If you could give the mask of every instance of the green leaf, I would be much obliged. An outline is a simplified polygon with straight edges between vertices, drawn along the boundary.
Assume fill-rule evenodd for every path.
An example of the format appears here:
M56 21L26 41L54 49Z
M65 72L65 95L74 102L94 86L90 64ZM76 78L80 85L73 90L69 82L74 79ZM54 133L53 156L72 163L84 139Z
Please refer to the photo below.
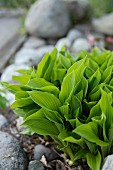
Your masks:
M41 61L38 65L37 74L37 76L41 78L42 77L44 77L44 75L49 65L50 61L50 57L49 53L46 53L44 57L43 57Z
M53 86L55 85L47 81L43 78L37 78L39 77L31 79L28 83L28 87L29 86L34 89L39 89L46 86Z
M96 155L90 154L92 153L87 153L87 157L85 158L87 158L87 162L89 166L92 170L100 170L101 164L101 155L99 151L98 150L98 154Z
M62 55L60 56L61 58L61 62L64 68L68 70L71 66L71 62L70 59L66 58L66 57Z
M15 109L14 112L18 115L22 117L24 117L26 113L25 113L23 109L19 108Z
M19 91L15 93L15 99L17 100L18 99L25 98L29 97L28 93L25 91Z
M57 50L55 47L54 50L51 52L50 57L50 62L47 69L46 70L44 74L44 78L48 81L52 81L51 80L52 75L55 62L57 55Z
M98 85L101 79L101 74L99 70L99 69L89 78L88 83L88 90L91 91L94 87Z
M24 98L16 100L11 106L11 108L16 108L25 106L29 106L28 105L33 103L33 99L32 101L30 97L26 97L28 98Z
M61 87L61 91L59 95L59 98L62 103L66 103L65 102L70 100L74 90L75 84L75 78L73 70L72 72L66 75L62 83ZM70 83L67 83L68 82Z
M6 107L7 102L8 102L6 98L1 95L0 96L0 107L1 109L5 109Z
M27 118L23 124L24 125L28 126L30 129L37 133L41 135L50 135L55 136L59 134L59 132L55 124L45 118L44 119L43 111L41 108L39 111L33 114Z
M108 143L103 141L98 138L98 130L97 125L93 122L91 122L87 124L82 124L82 125L77 127L77 128L73 130L73 132L79 135L89 141L93 143L95 143L100 146L107 146L108 144Z
M75 161L85 157L88 152L88 150L86 149L79 149L77 153L74 155L73 159L74 163Z
M109 83L111 79L112 72L113 68L113 66L109 66L111 67L106 68L106 71L105 69L102 75L101 81L104 83Z
M54 111L49 111L45 109L43 109L43 113L44 113L46 118L51 121L55 123L61 123L63 126L63 121L61 116L58 112Z
M29 92L28 92L32 100L37 104L43 108L47 109L48 110L57 111L58 109L59 106L60 108L61 104L58 98L54 95L47 92L35 91L36 90Z
M54 69L53 72L53 80L55 81L59 80L59 81L61 84L66 73L66 69L60 68L58 69Z
M26 74L27 75L19 76L12 76L12 79L18 82L23 85L26 85L29 81L31 77L30 75Z

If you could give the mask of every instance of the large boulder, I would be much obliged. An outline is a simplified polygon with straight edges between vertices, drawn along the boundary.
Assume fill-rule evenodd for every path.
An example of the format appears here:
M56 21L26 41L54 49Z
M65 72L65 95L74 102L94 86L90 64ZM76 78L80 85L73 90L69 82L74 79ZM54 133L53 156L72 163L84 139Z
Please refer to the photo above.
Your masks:
M19 141L9 134L4 132L1 132L0 130L0 170L26 170L27 166L27 160L26 155L19 142Z
M32 5L28 13L25 23L26 29L28 33L38 37L47 38L56 38L64 36L66 34L70 27L70 21L67 7L65 2L61 0L38 0Z
M109 14L107 14L97 19L93 19L92 24L94 29L99 32L102 33L109 35L113 35L113 12Z

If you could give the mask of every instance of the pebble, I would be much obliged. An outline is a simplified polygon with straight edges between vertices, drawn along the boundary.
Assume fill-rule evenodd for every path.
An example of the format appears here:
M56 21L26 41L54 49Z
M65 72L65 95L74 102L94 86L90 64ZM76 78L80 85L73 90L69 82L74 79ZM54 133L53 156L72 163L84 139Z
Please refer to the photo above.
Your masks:
M38 48L42 46L46 45L46 41L44 39L33 37L29 37L27 41L24 43L24 47L29 48L37 49Z
M59 157L57 153L51 149L47 147L43 146L45 145L38 144L40 145L36 145L34 149L34 159L38 161L40 161L43 155L44 155L46 159L48 162L53 160Z
M35 161L30 161L29 163L28 170L45 170L44 166L41 162L34 160Z
M70 40L67 38L62 38L58 40L56 44L56 48L59 50L61 50L61 49L64 45L68 50L70 48L71 44Z
M19 116L16 120L16 126L19 132L20 130L20 132L26 129L25 127L21 125L23 122L23 117L21 117Z
M75 40L72 47L72 52L79 53L83 50L89 51L91 47L89 42L84 38L80 38L76 40Z
M26 170L27 166L27 160L26 155L19 141L15 138L9 134L5 132L1 132L0 130L0 170Z
M82 37L82 33L78 30L76 29L72 29L68 32L67 37L71 42L71 43L78 38Z
M46 45L37 49L30 48L26 48L24 47L19 51L18 51L15 57L15 64L19 65L24 64L26 64L30 66L36 65L40 62L42 58L45 54L45 53L50 52L53 50L54 46L52 45Z

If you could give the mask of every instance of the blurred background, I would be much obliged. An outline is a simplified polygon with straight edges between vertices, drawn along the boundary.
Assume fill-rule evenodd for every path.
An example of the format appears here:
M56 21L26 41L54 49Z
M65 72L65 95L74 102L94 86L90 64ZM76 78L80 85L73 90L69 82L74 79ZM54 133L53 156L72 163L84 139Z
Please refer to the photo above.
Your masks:
M91 5L93 9L93 14L95 17L99 17L105 14L106 13L112 12L113 10L113 0L88 0ZM0 4L2 7L13 8L19 8L19 7L27 9L37 0L0 0Z

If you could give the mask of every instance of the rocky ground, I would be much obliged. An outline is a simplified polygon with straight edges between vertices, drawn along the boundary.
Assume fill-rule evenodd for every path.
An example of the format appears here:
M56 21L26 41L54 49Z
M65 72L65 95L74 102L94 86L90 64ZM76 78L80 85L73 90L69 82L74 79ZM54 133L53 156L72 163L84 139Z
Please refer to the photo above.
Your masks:
M84 24L80 21L85 18L85 16L88 10L88 16L91 9L87 3L79 3L82 1L77 1L75 0L71 1L65 0L61 2L60 0L56 1L50 0L42 0L31 7L30 11L29 11L25 21L25 28L27 33L23 35L20 30L21 22L21 16L25 16L25 12L22 10L0 10L0 25L2 22L2 26L0 28L0 66L1 80L3 81L12 82L12 75L18 74L14 71L22 68L26 69L30 66L35 66L39 63L43 56L47 52L51 52L55 45L59 51L64 44L74 57L82 50L90 51L95 46L102 50L104 49L113 50L113 13L109 14L98 19L92 19L88 22ZM6 92L6 97L8 101L6 110L0 110L0 170L16 170L61 170L89 170L85 160L78 161L74 167L68 165L68 160L63 153L57 150L55 144L52 139L35 134L31 136L27 135L22 135L20 132L25 128L20 126L22 122L21 117L16 116L10 108L10 104L14 101L14 96L8 92ZM111 170L113 165L112 159L112 155L107 158L102 170L106 169ZM76 15L77 20L70 20L70 10L73 17L73 19ZM65 3L68 3L68 11ZM43 10L45 13L41 14ZM81 11L77 9L81 9L82 13Z

